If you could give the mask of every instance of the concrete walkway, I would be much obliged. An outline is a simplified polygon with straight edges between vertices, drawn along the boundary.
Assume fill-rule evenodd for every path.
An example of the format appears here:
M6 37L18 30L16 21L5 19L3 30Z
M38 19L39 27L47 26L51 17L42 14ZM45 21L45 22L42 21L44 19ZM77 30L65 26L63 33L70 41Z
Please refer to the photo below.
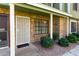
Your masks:
M29 46L21 48L16 48L16 54L14 55L19 56L39 56L38 51L37 53L38 49L32 44L29 45Z
M10 49L7 47L3 48L0 48L0 56L10 56Z
M76 47L68 52L67 52L62 56L79 56L79 45L76 46Z

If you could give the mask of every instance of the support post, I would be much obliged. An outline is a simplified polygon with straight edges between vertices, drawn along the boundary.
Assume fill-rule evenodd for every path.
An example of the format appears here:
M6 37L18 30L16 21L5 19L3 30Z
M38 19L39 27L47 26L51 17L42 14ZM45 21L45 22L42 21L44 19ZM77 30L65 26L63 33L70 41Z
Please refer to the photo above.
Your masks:
M70 23L69 18L70 17L67 17L67 37L70 33L70 26L69 21Z
M15 56L15 29L14 16L14 4L11 3L10 6L10 54L11 56Z
M50 17L50 36L52 40L53 38L53 14L51 12Z

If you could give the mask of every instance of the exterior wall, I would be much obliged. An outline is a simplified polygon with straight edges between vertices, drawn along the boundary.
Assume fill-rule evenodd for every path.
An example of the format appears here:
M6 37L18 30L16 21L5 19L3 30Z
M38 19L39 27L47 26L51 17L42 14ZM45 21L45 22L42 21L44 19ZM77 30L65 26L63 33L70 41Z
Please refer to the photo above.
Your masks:
M59 16L55 16L56 15L54 15L53 19L54 17L53 22L53 32L55 32L59 33L59 37L62 38L60 37L65 37L67 34L67 19L63 17Z
M8 21L7 25L8 23L7 31L8 29L8 37L9 41L7 42L10 42L10 26L9 15L9 9L4 8L0 7L0 14L5 14L8 18L7 23ZM10 43L8 43L9 45L10 47Z
M37 35L34 34L35 30L35 26L34 28L35 23L34 22L36 17L39 17L41 19L48 19L49 21L49 17L44 15L32 13L19 11L15 11L15 16L22 16L30 17L30 41L32 42L39 41L41 36L44 36L48 34L35 34ZM16 22L16 17L15 18L15 24ZM15 26L16 28L16 25ZM15 30L16 32L16 29Z
M79 33L79 21L77 21L77 33Z
M79 18L79 3L78 6L77 11L74 11L73 8L73 3L71 3L70 6L70 14L75 18Z
M60 20L59 16L55 16L54 14L53 19L53 32L59 33L59 18Z
M60 17L60 21L58 22L60 22L59 26L60 26L59 30L59 34L60 38L63 37L65 37L67 34L67 22L66 18L62 17Z

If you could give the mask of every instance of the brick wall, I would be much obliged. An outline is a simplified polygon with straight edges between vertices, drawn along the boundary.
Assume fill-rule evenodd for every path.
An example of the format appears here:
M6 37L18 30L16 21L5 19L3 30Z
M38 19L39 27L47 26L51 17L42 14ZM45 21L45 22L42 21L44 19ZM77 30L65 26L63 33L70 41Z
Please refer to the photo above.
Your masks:
M59 33L59 20L60 20L59 16L55 16L54 14L53 19L53 32Z
M37 35L34 34L35 30L35 26L34 28L35 23L34 22L36 17L39 17L37 18L42 19L49 20L49 16L45 15L38 14L34 13L25 12L19 11L15 11L15 16L23 16L30 17L30 41L32 42L39 41L41 36L44 36L48 34L37 34L39 35L35 34ZM16 17L14 18L16 19ZM14 21L16 22L16 20ZM16 29L15 30L16 32Z
M66 18L62 17L60 17L60 26L59 24L60 28L60 31L59 29L60 33L60 35L59 33L60 37L65 37L67 34L67 22Z

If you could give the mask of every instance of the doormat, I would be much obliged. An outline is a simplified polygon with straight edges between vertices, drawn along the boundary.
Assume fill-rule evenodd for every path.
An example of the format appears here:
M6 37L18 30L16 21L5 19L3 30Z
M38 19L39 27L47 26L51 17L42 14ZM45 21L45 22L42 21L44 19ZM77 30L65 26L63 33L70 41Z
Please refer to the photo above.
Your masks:
M29 43L24 43L26 44L17 45L17 48L21 48L24 47L29 46Z

